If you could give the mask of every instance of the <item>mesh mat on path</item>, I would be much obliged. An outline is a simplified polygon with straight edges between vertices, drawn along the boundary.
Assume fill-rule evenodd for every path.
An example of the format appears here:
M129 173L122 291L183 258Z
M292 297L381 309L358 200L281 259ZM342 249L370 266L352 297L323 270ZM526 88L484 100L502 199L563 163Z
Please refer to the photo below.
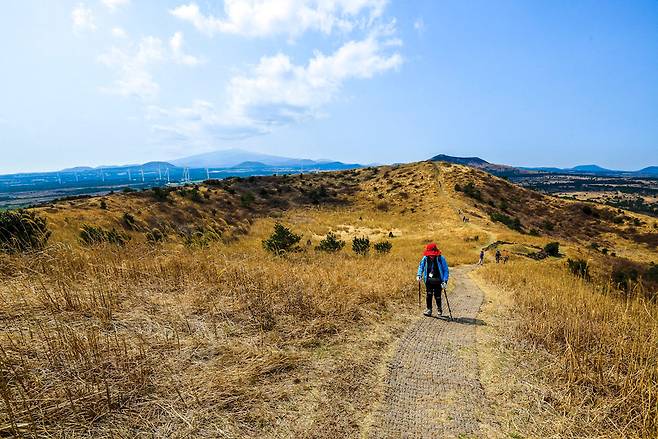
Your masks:
M401 338L393 359L389 362L383 399L370 430L372 438L423 438L470 437L478 435L478 418L479 406L484 403L484 394L479 378L475 335L476 325L480 323L476 318L483 300L483 293L466 274L472 268L457 268L451 271L451 281L455 287L448 289L454 320L423 317L411 325ZM444 298L444 312L448 310Z

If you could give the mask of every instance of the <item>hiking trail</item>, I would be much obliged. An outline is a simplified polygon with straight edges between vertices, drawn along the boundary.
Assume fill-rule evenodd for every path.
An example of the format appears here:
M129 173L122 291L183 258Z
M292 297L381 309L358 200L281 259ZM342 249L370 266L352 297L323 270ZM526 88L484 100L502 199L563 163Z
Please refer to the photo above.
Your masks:
M485 323L476 319L485 295L468 275L474 266L455 267L451 272L451 287L448 293L454 319L420 316L403 334L392 358L388 364L381 403L374 416L369 437L378 438L423 438L468 437L478 436L479 415L485 396L480 380L475 339L476 326ZM447 315L447 309L444 296L444 310Z

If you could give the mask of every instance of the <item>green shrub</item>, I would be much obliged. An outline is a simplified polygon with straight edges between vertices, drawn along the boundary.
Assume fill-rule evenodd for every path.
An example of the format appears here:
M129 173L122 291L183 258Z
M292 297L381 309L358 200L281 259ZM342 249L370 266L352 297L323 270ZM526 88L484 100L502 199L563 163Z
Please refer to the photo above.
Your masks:
M267 239L262 241L263 248L268 251L278 255L281 255L288 252L299 250L298 244L302 237L302 236L294 233L288 228L279 223L275 223L273 234Z
M345 241L341 240L337 235L332 232L329 232L324 239L321 240L319 244L316 248L316 250L328 252L337 252L341 250L345 245Z
M40 250L46 245L51 233L47 226L46 220L31 211L23 210L10 210L8 211L0 211L0 251L10 253Z
M130 238L130 237L117 231L114 229L106 230L101 227L93 226L87 224L83 224L79 233L79 237L82 244L89 246L107 243L123 246Z
M639 274L638 270L636 268L632 267L617 266L612 273L612 280L615 285L619 288L623 290L627 291L631 289L633 283L637 281Z
M352 249L356 254L361 255L366 255L369 253L370 245L370 241L368 237L359 238L354 236L352 243Z
M253 203L255 200L253 193L249 192L244 192L240 197L240 202L241 206L245 208L249 208Z
M153 228L152 230L146 233L146 238L148 242L152 243L156 243L164 241L165 235L161 230L157 228Z
M169 191L165 189L158 187L153 187L152 190L152 194L153 198L160 202L168 201L169 199Z
M470 197L479 201L482 201L482 198L480 190L476 188L474 184L472 182L468 182L462 189L463 193Z
M329 194L325 186L320 186L319 188L315 188L310 191L308 195L312 203L317 205L329 198Z
M549 256L558 257L560 256L559 249L559 242L552 242L550 243L549 243L544 246L544 250Z
M644 276L649 281L658 283L658 265L651 263Z
M572 274L576 276L580 277L584 279L590 279L589 268L587 261L581 259L577 259L573 260L568 258L567 265Z
M382 254L388 253L391 251L392 247L392 243L389 241L382 241L374 244L374 248L377 253Z
M522 224L518 218L513 218L507 215L500 213L496 212L492 212L490 215L491 220L495 222L500 222L504 224L511 229L518 231L522 231Z
M204 248L209 246L211 242L215 242L220 240L222 236L221 233L211 229L202 229L189 233L183 234L184 244L189 247L197 247Z

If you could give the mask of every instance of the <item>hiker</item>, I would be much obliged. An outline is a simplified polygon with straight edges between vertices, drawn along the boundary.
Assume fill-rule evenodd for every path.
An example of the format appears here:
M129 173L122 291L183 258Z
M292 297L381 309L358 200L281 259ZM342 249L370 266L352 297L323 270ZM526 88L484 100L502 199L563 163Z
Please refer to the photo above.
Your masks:
M435 243L429 243L426 247L419 265L417 275L417 282L424 281L426 288L426 302L427 308L423 315L428 316L432 316L432 296L434 296L438 310L438 316L442 315L442 302L441 297L442 291L446 289L449 276L449 268L446 260L443 256Z
M501 254L500 250L497 250L495 254L496 263L499 263L501 258Z
M479 260L478 265L483 265L485 253L484 250L481 250L479 257Z

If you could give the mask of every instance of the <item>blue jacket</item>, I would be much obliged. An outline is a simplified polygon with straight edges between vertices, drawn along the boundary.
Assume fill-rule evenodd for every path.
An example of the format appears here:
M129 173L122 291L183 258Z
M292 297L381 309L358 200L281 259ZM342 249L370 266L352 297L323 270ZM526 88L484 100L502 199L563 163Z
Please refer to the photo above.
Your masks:
M447 282L449 278L449 270L447 262L445 258L440 254L438 261L438 265L441 276L442 282ZM418 270L417 276L421 278L425 282L427 281L428 269L429 265L427 262L429 257L425 256L421 260L419 265Z

